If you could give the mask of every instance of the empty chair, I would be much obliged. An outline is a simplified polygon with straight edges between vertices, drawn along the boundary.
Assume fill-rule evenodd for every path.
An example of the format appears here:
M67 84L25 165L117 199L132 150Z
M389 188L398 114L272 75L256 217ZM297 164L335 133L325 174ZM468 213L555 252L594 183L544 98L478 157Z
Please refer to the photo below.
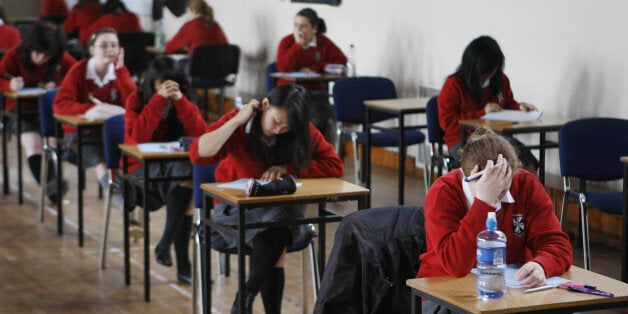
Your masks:
M587 190L587 181L601 182L621 179L623 175L623 166L619 157L628 155L628 120L613 118L586 118L566 123L559 133L559 151L561 174L563 178L564 190L563 206L560 220L562 225L569 202L575 202L579 203L581 224L580 229L581 238L583 242L584 268L590 270L590 264L588 216L587 209L593 207L603 212L613 214L622 214L622 191L602 192ZM572 187L570 179L578 181L578 187Z
M276 62L271 62L273 63L268 64L266 68L266 82L265 89L266 93L270 92L271 89L276 86L277 82L277 79L272 77L271 74L277 72L278 72L277 65L276 67Z
M204 103L205 101L204 113L206 118L209 102L209 97L207 89L211 89L216 88L220 89L219 109L218 113L221 117L224 112L224 108L225 88L234 85L238 71L240 54L240 50L238 46L229 44L212 44L197 46L192 52L190 60L190 68L191 84L193 88L200 88L204 90Z
M148 64L151 59L151 55L145 48L154 44L154 34L147 32L124 32L118 34L120 46L124 48L124 64L138 83L143 78L143 74L148 68Z
M365 153L364 148L367 134L354 128L345 130L343 125L348 124L362 126L365 121L365 107L363 103L366 100L391 99L397 98L394 84L390 79L381 77L354 77L336 82L333 88L334 110L337 123L336 130L336 137L341 144L343 139L351 139L354 153L355 175L356 184L361 184L363 177L362 172L370 169L363 169L363 158L359 158L358 143L362 144L362 157ZM389 132L372 132L371 145L375 147L398 147L400 142L397 134ZM425 136L422 132L407 127L404 131L404 147L425 142ZM373 111L371 118L372 124L397 117L390 113ZM425 165L428 164L425 149L421 144L418 149L423 152ZM425 188L427 192L427 165L424 170Z
M430 144L430 163L429 180L428 184L431 185L435 179L434 176L436 173L439 178L443 173L443 169L448 172L451 166L455 163L454 159L449 154L444 152L444 146L446 145L443 139L444 132L440 126L438 116L437 96L433 96L428 102L426 106L426 114L427 126L428 140ZM438 171L434 172L437 167Z

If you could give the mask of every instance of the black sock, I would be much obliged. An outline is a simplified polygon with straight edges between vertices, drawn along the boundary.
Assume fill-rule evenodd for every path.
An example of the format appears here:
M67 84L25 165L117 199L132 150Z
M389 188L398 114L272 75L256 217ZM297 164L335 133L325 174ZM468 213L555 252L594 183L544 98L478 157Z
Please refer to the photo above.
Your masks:
M176 234L174 241L174 246L176 255L178 272L183 273L189 276L191 272L191 263L189 257L189 245L191 237L192 221L192 215L185 215L179 228Z
M178 186L171 191L166 203L167 215L165 228L161 239L158 245L160 253L169 251L178 230L185 215L185 213L191 200L193 191L189 188L181 186Z
M41 176L41 161L42 155L40 154L35 154L29 157L28 156L28 161L29 167L32 173L38 184L41 184L40 180Z
M266 280L273 269L290 239L291 235L290 229L286 227L269 228L258 234L254 237L252 251L250 273L247 282L247 291L255 295L258 293L262 283Z
M285 282L285 273L283 267L274 267L260 288L260 292L262 299L265 311L265 313L270 314L277 314L281 313L281 307L282 301Z

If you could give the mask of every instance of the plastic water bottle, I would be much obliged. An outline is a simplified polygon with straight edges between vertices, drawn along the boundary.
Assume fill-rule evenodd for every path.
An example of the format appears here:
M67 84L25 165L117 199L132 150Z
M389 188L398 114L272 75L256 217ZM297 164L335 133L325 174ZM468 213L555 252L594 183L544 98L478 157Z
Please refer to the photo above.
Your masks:
M352 43L351 45L350 43L349 54L347 61L347 76L352 77L356 76L356 72L355 53L355 47Z
M479 233L477 237L477 278L476 285L479 297L486 299L497 299L503 297L506 290L505 274L506 264L506 244L507 240L505 234L497 229L497 222L495 212L489 212L486 222L487 229Z
M160 21L157 21L155 32L154 31L155 42L154 44L156 48L161 49L165 48L165 34L163 28L163 20L158 20Z

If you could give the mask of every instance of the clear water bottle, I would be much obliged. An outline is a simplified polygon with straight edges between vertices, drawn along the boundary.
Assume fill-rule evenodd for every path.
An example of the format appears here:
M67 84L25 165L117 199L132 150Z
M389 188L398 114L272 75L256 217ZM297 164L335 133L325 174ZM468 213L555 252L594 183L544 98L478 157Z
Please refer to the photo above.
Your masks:
M159 20L156 24L154 35L155 39L155 44L154 42L155 47L159 49L163 49L165 46L165 34L163 28L163 20Z
M355 53L355 46L352 44L350 44L349 53L347 61L347 76L352 77L356 76L356 72Z
M497 229L497 222L495 212L489 212L486 222L487 229L479 233L477 237L477 278L476 285L479 297L486 299L497 299L502 297L506 291L505 273L506 265L506 244L507 240L505 234Z

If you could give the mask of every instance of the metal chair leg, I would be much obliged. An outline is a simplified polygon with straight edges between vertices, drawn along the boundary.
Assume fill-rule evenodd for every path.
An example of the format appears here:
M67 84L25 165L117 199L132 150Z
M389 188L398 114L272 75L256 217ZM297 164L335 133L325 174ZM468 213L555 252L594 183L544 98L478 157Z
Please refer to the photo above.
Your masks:
M586 204L586 200L583 194L580 194L579 201L580 205L581 223L581 232L583 247L584 269L590 270L590 254L589 237L589 233L588 214Z
M44 216L45 200L47 192L47 183L46 185L48 174L48 167L47 156L49 153L48 146L46 137L44 139L43 152L41 157L41 161L40 168L41 169L40 176L40 194L38 210L40 224L44 222Z
M109 188L105 192L105 202L104 209L103 226L101 240L100 254L100 258L99 267L104 270L106 263L106 255L108 236L108 229L110 218L111 207L112 195L112 177L109 173Z
M359 154L357 142L357 134L355 133L351 133L351 138L354 156L355 182L358 185L360 185L362 181L362 174L361 159L359 156Z

